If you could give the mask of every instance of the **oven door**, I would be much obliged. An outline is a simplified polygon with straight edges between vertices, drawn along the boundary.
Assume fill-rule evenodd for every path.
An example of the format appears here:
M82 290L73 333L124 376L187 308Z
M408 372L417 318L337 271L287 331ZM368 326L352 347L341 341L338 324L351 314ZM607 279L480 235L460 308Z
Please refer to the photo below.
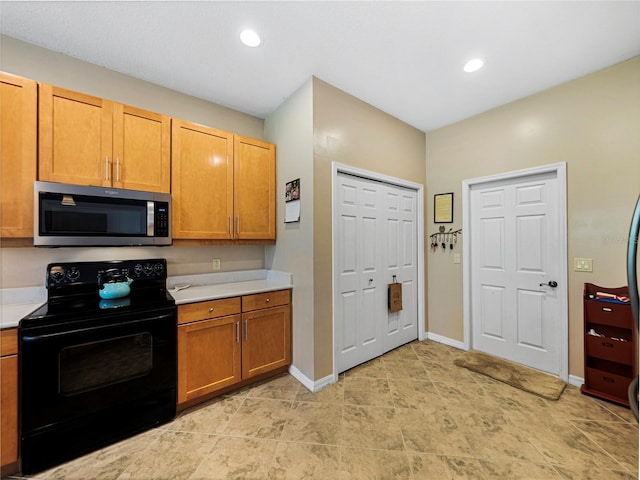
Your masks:
M34 472L69 459L173 418L176 411L176 324L174 307L151 312L113 316L20 330L21 427L21 441L23 472Z

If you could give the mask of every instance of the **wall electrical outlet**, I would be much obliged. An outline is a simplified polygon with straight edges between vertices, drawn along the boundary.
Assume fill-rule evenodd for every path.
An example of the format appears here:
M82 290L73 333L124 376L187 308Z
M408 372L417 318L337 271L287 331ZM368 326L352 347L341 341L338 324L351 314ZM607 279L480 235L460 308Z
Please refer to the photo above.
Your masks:
M461 255L458 253L457 253L453 255L453 263L456 264L460 264L461 262Z
M581 272L591 272L593 271L592 264L592 259L590 258L574 258L574 271Z
M212 268L215 272L216 271L220 270L221 266L221 260L218 258L214 258L212 261Z

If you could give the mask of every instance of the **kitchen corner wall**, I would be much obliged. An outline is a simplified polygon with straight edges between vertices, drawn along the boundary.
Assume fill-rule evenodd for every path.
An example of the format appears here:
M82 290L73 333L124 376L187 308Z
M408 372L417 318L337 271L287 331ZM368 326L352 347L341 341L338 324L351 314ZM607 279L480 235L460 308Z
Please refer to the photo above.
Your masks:
M302 209L300 223L278 224L278 243L266 248L266 263L268 268L290 271L294 274L293 326L294 350L293 365L311 381L321 381L333 373L332 250L332 220L331 163L336 162L419 183L425 185L424 133L315 77L306 83L265 120L265 132L267 140L278 144L278 218L282 218L284 211L284 183L300 177Z
M265 120L265 136L268 141L277 144L277 245L265 247L266 268L293 273L294 286L292 307L293 327L292 337L293 349L293 365L309 379L314 379L314 320L313 307L314 289L313 266L313 200L314 196L313 177L313 80L309 79L271 114ZM300 221L285 224L285 183L300 178L301 206Z
M454 227L461 228L461 180L560 162L567 162L569 318L569 374L583 378L583 318L582 305L583 283L588 282L608 287L627 285L625 255L631 216L640 188L640 56L630 60L429 133L426 137L428 212L433 212L433 194L454 192ZM462 284L462 264L453 264L451 251L428 252L428 315L430 332L463 342ZM593 273L573 272L573 257L593 258ZM425 227L427 234L437 230L431 214ZM463 231L462 241L467 239Z
M6 36L0 36L0 70L36 80L145 109L258 139L264 139L264 120L150 83ZM167 258L169 275L211 273L211 258L221 258L221 271L232 271L264 268L264 246L198 246L192 247L172 246L160 248L135 247L131 248L63 248L55 249L17 248L0 248L0 288L8 288L43 285L45 266L51 262L129 259L138 259L158 257Z
M331 164L336 162L425 185L426 173L424 145L425 133L357 98L315 77L313 87L314 167L314 280L315 350L316 378L323 378L333 372L332 252L332 215ZM426 299L427 284L424 288Z

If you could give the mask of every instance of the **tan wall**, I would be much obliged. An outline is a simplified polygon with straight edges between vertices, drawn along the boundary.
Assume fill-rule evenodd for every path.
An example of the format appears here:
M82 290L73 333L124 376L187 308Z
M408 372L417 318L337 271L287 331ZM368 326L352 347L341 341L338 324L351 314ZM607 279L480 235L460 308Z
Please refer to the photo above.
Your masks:
M221 258L221 271L231 271L260 269L264 268L264 248L259 246L225 246L221 247L207 246L173 246L169 247L105 247L83 248L36 248L32 247L0 249L0 288L11 288L35 286L44 286L45 265L56 262L68 262L160 258L166 258L169 276L204 273L212 273L212 258Z
M461 228L461 181L466 179L559 162L567 162L569 287L569 374L583 377L582 297L583 283L588 282L611 287L626 285L625 254L631 214L640 190L640 56L625 62L432 132L426 135L428 212L433 212L433 193L455 192L454 227ZM434 253L427 250L429 287L428 315L430 332L459 341L463 341L462 284L462 264L453 264L451 251ZM593 258L593 273L573 272L573 257ZM428 220L425 226L428 235L436 230L432 215L427 214ZM463 252L460 244L456 252Z
M263 139L263 120L146 82L30 44L5 36L0 36L0 70L119 102L256 138ZM165 248L62 248L58 249L4 248L0 250L1 273L0 278L0 288L7 288L42 285L45 266L51 262L129 259L138 259L158 257L167 258L169 274L174 275L211 272L211 258L221 258L221 271L257 269L264 268L264 246L192 247L172 247Z
M313 86L314 163L314 271L314 332L315 380L332 374L333 353L332 310L332 253L331 249L332 229L331 202L331 162L336 162L407 180L425 185L424 133L356 98L314 77Z
M274 112L265 119L265 137L269 141L277 144L277 245L265 247L265 261L267 268L277 270L291 272L294 278L293 301L293 365L309 379L314 379L313 353L314 349L313 324L314 319L313 312L314 285L312 272L313 268L313 201L314 195L313 180L313 90L311 78L293 94ZM300 179L301 191L301 207L300 222L284 224L285 200L284 196L285 184L296 179Z

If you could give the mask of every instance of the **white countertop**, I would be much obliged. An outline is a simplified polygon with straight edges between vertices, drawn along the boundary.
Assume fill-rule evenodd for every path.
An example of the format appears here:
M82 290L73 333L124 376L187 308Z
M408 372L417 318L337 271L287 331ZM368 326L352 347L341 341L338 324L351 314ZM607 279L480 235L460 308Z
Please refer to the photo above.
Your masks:
M167 284L169 291L178 305L216 299L271 291L283 289L292 288L292 274L288 273L268 270L251 270L236 272L224 272L212 274L207 274L169 277ZM187 288L176 291L175 285L191 285Z
M248 270L244 271L177 276L167 278L167 286L177 305L222 298L272 291L293 287L292 274L288 273L269 270ZM6 328L17 327L20 320L25 316L40 307L47 299L46 289L42 287L26 287L20 288L0 289L0 328ZM188 288L176 291L174 286L189 284Z
M6 328L17 327L20 320L25 316L38 308L46 301L47 296L45 287L27 287L23 288L18 288L0 289L0 328Z

